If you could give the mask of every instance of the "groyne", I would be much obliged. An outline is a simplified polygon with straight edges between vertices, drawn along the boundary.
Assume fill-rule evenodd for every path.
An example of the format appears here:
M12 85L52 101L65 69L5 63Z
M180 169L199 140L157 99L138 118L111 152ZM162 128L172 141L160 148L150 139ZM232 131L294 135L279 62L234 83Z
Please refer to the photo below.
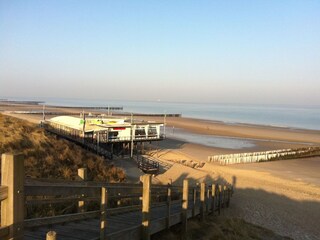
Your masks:
M244 163L251 163L269 161L289 159L308 157L320 156L320 147L311 147L307 148L285 149L267 151L259 152L239 153L235 154L220 155L208 156L207 162L213 162L218 163L221 165L237 164Z

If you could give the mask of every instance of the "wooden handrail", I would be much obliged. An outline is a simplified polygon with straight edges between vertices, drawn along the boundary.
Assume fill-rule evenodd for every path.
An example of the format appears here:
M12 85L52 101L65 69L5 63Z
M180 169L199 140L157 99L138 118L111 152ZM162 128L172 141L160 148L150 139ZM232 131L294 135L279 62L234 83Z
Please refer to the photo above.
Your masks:
M228 207L232 193L232 185L207 185L203 183L196 187L192 187L184 180L184 186L151 185L151 175L144 175L142 179L144 184L108 183L99 183L84 181L82 182L78 181L54 182L50 180L46 182L44 180L38 181L28 179L24 184L24 176L23 159L21 155L5 154L2 157L2 183L6 186L0 186L0 200L4 203L1 207L1 217L3 226L0 229L0 239L20 239L23 233L23 228L29 228L99 217L102 213L103 229L108 226L106 219L107 215L119 214L132 211L142 211L142 239L150 239L150 236L156 228L150 228L151 216L150 212L154 208L166 206L168 208L174 204L180 206L184 210L179 219L183 222L183 230L186 231L187 227L187 219L200 213L201 219L204 219L205 215L216 211L220 214L222 208ZM58 216L29 219L24 220L24 208L25 204L47 204L73 202L82 202L94 201L101 202L101 210L68 214ZM163 222L162 229L170 227L172 219L177 219L177 213L171 213L169 209ZM11 211L10 209L17 209L20 211ZM112 200L115 204L109 205ZM125 206L118 206L123 203ZM134 204L129 206L124 204Z
M24 218L24 160L22 154L2 154L1 161L1 183L7 187L7 191L3 187L2 189L7 192L7 197L1 201L1 222L2 226L7 226L9 231L7 235L0 239L22 239L24 226L23 222Z
M8 195L8 187L6 186L0 186L0 202L6 199L7 199Z

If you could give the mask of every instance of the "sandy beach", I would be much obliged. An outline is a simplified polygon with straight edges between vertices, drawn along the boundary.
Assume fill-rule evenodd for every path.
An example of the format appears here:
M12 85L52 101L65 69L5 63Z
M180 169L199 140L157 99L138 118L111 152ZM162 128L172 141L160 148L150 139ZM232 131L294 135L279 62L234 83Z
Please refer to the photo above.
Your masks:
M320 157L313 158L295 159L271 162L222 166L216 164L206 163L203 168L195 169L176 163L164 174L157 176L158 181L165 183L171 179L179 185L183 177L187 177L193 182L205 181L209 182L213 180L220 181L227 181L235 184L236 188L231 208L225 214L229 216L236 216L250 222L270 229L281 235L290 237L294 239L319 239L320 231L317 224L320 218ZM318 146L320 142L319 131L241 124L230 125L219 122L179 118L167 118L167 132L171 127L180 128L187 132L194 134L215 135L250 139L255 143L252 147L240 149L229 149L218 147L211 147L175 139L168 139L159 143L157 156L161 159L177 162L184 160L198 162L205 161L209 155L259 151L300 147L314 145Z
M165 173L156 177L157 181L165 183L172 179L177 184L181 184L184 177L188 177L193 183L203 181L208 182L217 181L234 183L236 189L232 201L232 206L224 215L229 216L238 217L250 222L272 230L281 235L290 237L294 239L317 239L320 235L320 231L318 227L318 221L320 217L320 157L312 158L298 159L261 163L233 165L231 166L221 166L216 164L206 163L203 168L195 169L176 163ZM179 144L174 140L167 140L167 146L180 146L180 148L171 147L160 150L158 154L159 158L176 162L180 160L197 161L204 160L206 153L217 151L207 147L191 144Z
M227 181L235 184L235 192L230 208L222 214L233 216L245 219L247 221L270 229L281 235L288 236L294 239L319 239L320 233L318 222L320 218L320 158L299 159L241 165L225 166L210 163L206 163L200 168L192 168L178 163L182 160L197 162L206 162L208 155L244 152L248 152L320 145L320 131L284 128L243 124L226 124L221 122L181 118L166 118L167 131L174 131L174 129L180 129L186 133L204 135L212 135L228 137L234 137L254 143L246 148L234 149L210 146L188 142L180 139L169 139L153 144L153 156L161 160L170 162L172 166L168 171L155 177L154 182L167 184L170 180L179 185L184 177L188 177L191 182L208 181ZM39 115L11 114L10 115L38 123L43 116ZM9 107L0 106L0 110L29 109L25 106ZM147 120L163 120L163 118L143 118ZM40 106L31 106L32 109L43 108ZM2 113L9 114L7 111Z

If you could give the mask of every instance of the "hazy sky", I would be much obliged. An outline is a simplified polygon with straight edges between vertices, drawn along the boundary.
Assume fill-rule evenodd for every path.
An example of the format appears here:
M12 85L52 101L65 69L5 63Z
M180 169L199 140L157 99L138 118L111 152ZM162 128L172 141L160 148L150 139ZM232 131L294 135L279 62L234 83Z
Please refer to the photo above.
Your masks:
M218 1L174 1L170 0L144 1L86 1L74 0L52 1L46 0L32 1L0 0L0 99L6 96L27 97L56 97L112 99L185 101L190 102L267 103L320 104L320 1L303 0L299 1L290 0Z

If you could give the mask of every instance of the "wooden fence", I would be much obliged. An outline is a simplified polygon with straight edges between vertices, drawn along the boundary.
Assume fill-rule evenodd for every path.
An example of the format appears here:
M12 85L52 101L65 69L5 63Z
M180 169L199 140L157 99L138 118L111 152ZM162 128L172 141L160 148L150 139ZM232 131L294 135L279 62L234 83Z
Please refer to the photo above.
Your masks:
M35 229L47 225L59 224L93 218L100 218L100 237L92 239L114 239L105 233L108 226L107 216L137 211L142 211L142 222L137 237L144 239L150 239L150 235L181 222L183 227L182 235L186 237L187 219L199 215L203 220L207 213L220 213L221 209L229 206L232 191L232 186L228 184L221 185L215 184L208 185L203 182L196 186L189 186L188 180L184 180L183 186L163 185L151 185L151 175L142 176L140 184L90 182L86 180L86 169L79 169L78 174L81 181L45 180L33 180L24 178L24 160L23 155L3 154L1 164L1 184L0 188L1 216L0 239L23 239L24 232L30 228ZM43 216L35 218L24 217L30 215L29 206L61 205L72 204L77 206L77 212L72 212L55 216ZM151 219L150 210L162 205L167 212L165 219ZM178 215L170 213L172 204L180 204L182 210ZM59 239L59 233L48 232L47 239ZM115 238L122 236L120 231Z
M320 147L311 147L307 148L287 149L276 150L261 152L240 153L236 154L221 155L209 156L208 158L208 162L216 162L222 165L236 164L243 163L250 163L268 161L285 159L289 159L305 157L309 157L320 156Z

